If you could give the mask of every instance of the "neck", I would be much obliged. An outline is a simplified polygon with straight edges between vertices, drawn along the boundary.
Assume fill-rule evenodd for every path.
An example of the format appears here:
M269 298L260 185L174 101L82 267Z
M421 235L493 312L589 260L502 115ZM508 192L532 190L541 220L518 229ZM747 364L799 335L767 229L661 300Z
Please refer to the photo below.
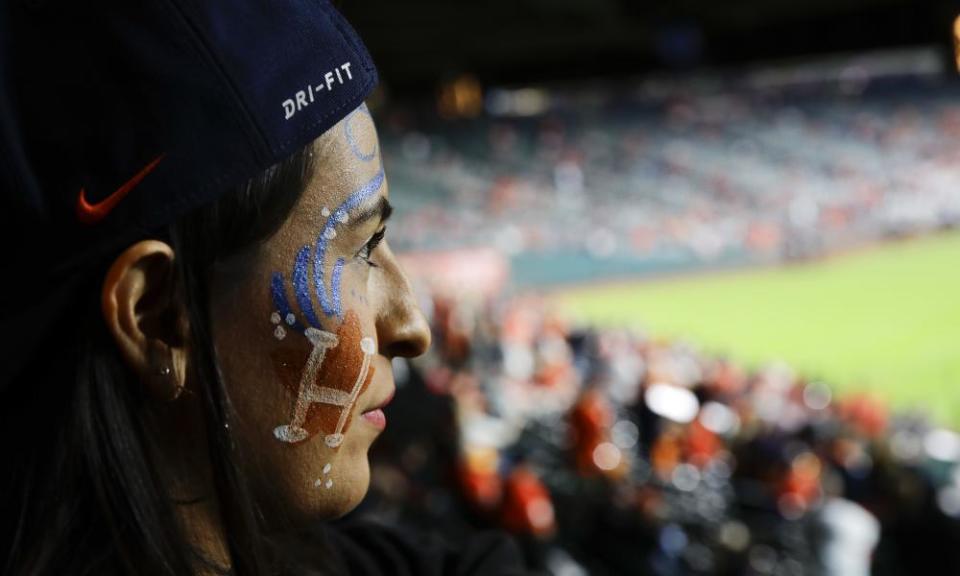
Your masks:
M160 406L155 411L158 444L156 452L157 464L161 480L174 507L174 513L184 536L197 555L194 564L196 576L221 575L229 570L231 561L218 500L212 477L207 440L205 432L198 398L191 394L185 394L176 400Z
M195 575L200 576L220 576L229 571L231 563L229 553L217 503L215 498L209 497L198 501L176 504L176 513L184 534L193 547L196 553L195 565Z

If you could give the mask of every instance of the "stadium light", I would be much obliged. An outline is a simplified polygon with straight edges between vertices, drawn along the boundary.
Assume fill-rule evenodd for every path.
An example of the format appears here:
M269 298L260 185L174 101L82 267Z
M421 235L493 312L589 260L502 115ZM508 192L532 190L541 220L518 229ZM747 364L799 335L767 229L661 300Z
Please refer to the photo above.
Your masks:
M957 71L960 72L960 15L958 15L953 22L953 39L955 63Z
M460 76L453 80L442 85L439 92L437 102L438 113L444 118L468 118L478 116L483 110L483 92L479 80L473 76L465 74Z

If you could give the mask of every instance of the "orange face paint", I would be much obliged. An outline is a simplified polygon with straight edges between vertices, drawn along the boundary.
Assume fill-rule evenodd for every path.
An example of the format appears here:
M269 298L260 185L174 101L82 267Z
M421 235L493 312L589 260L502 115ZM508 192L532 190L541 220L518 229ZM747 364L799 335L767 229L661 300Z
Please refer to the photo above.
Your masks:
M366 390L373 378L374 369L370 364L376 348L372 338L362 336L358 316L352 311L348 311L336 334L310 328L305 333L308 346L305 350L300 339L289 339L286 346L272 353L271 357L284 386L293 396L294 402L290 420L274 429L274 434L277 439L290 444L298 444L318 434L322 434L325 443L333 449L340 446L352 420L352 412L358 398Z

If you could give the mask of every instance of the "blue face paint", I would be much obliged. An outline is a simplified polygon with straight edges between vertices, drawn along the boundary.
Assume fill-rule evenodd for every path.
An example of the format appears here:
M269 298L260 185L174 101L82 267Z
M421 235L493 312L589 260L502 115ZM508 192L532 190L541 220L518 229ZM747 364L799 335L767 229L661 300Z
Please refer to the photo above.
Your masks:
M347 220L347 214L358 207L377 192L383 184L384 174L381 169L373 178L352 194L331 214L317 240L314 264L314 279L315 289L322 309L327 316L333 316L342 317L340 286L341 273L345 262L342 258L338 259L333 268L331 287L329 294L325 282L326 253L328 240L335 237L335 229L343 221Z
M348 214L378 192L384 181L384 174L382 168L373 178L351 194L328 218L318 237L315 245L313 286L322 311L327 316L336 316L342 320L343 316L341 297L342 272L346 262L344 258L338 258L332 267L330 287L328 291L325 280L326 258L328 242L336 236L336 227L349 220ZM320 322L314 309L309 291L308 268L311 245L301 247L297 254L292 273L292 283L297 302L309 326L321 329ZM271 282L271 290L274 306L282 318L286 318L292 311L287 295L284 277L280 272L274 272ZM297 320L292 326L302 332L307 329Z
M271 284L271 292L274 306L281 318L285 319L293 316L292 310L289 303L286 292L283 275L279 272L275 272L272 277ZM301 332L306 329L300 322L295 320L291 326Z
M324 280L325 278L326 253L328 240L321 235L316 244L316 251L314 261L314 286L321 308L328 317L336 313L339 317L338 309L334 307L334 297L338 292L338 288L335 284L330 291L334 294L328 294ZM332 220L328 219L328 225Z
M319 328L319 321L313 308L309 290L308 275L308 267L310 251L310 246L304 246L298 252L295 260L292 277L295 295L299 306L309 324L314 327Z
M340 288L342 284L341 280L342 272L345 262L344 258L338 258L338 259L333 268L331 280L333 304L333 309L338 317L342 317L341 294Z
M364 153L354 135L352 129L352 121L358 115L365 115L372 123L372 118L365 104L363 104L346 118L344 125L344 131L346 139L354 155L363 162L368 162L374 159L377 153L377 148L376 143L370 153Z

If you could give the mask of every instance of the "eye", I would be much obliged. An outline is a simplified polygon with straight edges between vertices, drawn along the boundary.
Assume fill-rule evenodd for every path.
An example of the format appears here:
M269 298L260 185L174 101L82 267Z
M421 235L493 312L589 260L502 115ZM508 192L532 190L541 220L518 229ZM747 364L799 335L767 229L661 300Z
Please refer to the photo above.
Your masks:
M385 237L386 231L386 227L383 227L375 233L357 253L356 257L364 261L369 265L373 267L378 266L370 260L373 253Z

